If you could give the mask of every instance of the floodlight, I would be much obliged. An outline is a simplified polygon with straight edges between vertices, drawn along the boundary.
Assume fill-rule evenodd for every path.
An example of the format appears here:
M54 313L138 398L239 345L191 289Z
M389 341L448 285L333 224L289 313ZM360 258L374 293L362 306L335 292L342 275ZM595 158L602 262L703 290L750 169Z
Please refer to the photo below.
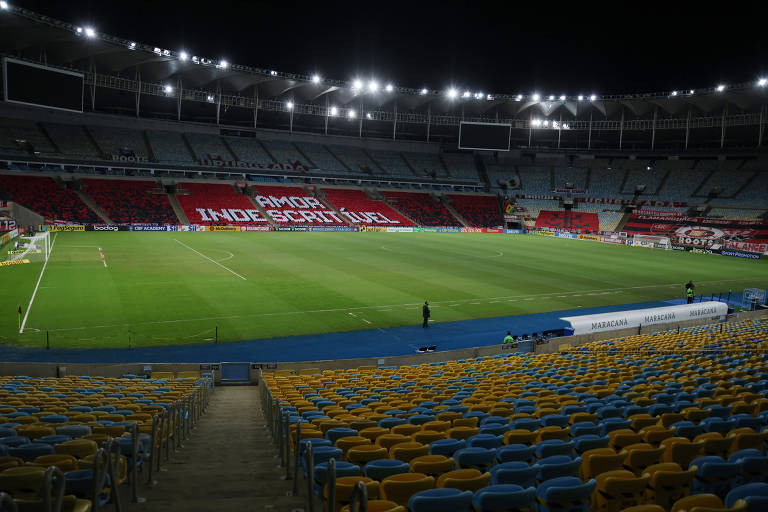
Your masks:
M549 97L549 101L554 101L555 97L554 95L550 95Z
M523 99L523 95L522 94L518 94L515 100L519 102L520 101Z
M76 27L76 33L78 34L82 34L83 32L83 28L81 27Z
M593 93L590 97L590 101L595 101L597 98L598 97L594 94Z
M319 75L315 74L313 74L311 79L313 83L318 84L316 83L320 83L321 79Z
M288 101L287 103L286 101L286 107L288 110L292 110L294 106L294 105L292 101Z
M768 79L764 78L760 78L757 83L758 85L758 86L762 87L766 86L767 83L768 85Z
M562 95L559 97L560 101L564 101L566 100L566 96L564 95Z
M540 95L538 93L534 93L532 96L533 101L539 101L540 99Z
M385 88L386 92L392 92L394 88L392 84L387 84Z
M541 120L537 119L533 119L532 121L532 125L536 127L540 126L541 122Z
M131 42L128 44L128 48L131 50L134 50L136 47L136 42Z
M549 125L549 121L548 120L544 120L543 122L543 126L546 127L550 126Z
M372 119L372 115L369 111L366 115L367 119Z
M493 95L489 94L487 94L486 97L487 100L493 100Z
M227 69L229 65L228 61L225 60L221 60L219 66L223 69Z
M578 95L578 101L583 101L584 97L583 95Z
M352 87L354 89L361 89L363 85L361 80L357 79L356 78L353 82Z
M350 119L354 119L356 116L356 111L354 110L349 110L348 113L348 118Z
M180 60L184 61L188 60L189 56L186 51L181 51L180 53L179 51L179 56Z
M426 95L428 92L429 91L425 88L423 88L420 92L421 95Z
M338 111L337 107L333 106L330 109L330 114L331 116L335 116L337 115Z
M206 96L207 101L210 102L214 102L215 98L214 96L209 94L209 95Z
M652 168L650 165L645 168L650 171Z
M563 129L568 130L570 128L568 123L563 123Z
M690 91L689 89L689 94L692 95L694 95L695 92L692 88Z
M716 89L719 92L721 92L725 90L725 85L721 84L717 86Z
M0 1L0 9L4 10L8 10L9 8L9 6L7 2L5 1Z
M156 47L153 49L153 53L157 54L158 55L162 55L162 50L160 48ZM80 31L83 29L77 29Z
M95 37L96 34L94 29L91 27L86 27L85 29L85 33L86 37L91 38Z
M379 87L379 85L377 81L373 80L369 82L368 87L370 92L377 92Z
M164 92L167 94L169 94L173 92L173 87L169 85L165 85L164 88Z
M462 96L464 97L462 98L469 98L471 95L470 91L465 91Z
M447 95L449 99L454 99L457 97L458 93L458 92L456 89L452 88L447 91Z
M671 93L671 97L672 95L673 97L678 95L678 91L672 91Z

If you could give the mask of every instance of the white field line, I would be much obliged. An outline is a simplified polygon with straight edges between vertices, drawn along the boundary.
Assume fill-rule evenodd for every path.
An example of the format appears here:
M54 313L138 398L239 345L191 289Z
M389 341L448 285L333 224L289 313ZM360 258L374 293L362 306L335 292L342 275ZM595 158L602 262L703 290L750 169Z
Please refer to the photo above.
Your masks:
M235 272L229 268L216 261L185 244L177 239L173 239L178 243L183 246L192 251L211 262L226 270L236 276L245 281L247 279L241 275Z
M52 252L58 233L56 233L52 242L51 241L51 246L48 259L46 259L42 268L34 290L26 310L19 332L21 334L23 333L31 308L41 281L49 260L50 260Z
M244 315L232 315L152 321L127 324L127 323L54 329L48 329L53 332L120 327L142 325L152 325L232 319L311 314L317 313L344 312L352 316L357 317L351 311L359 312L363 310L411 306L415 304L388 304L390 305L362 306L351 308L320 309L300 311L288 311L250 314ZM524 296L492 297L480 299L486 301L505 299L511 302L518 300L530 301L537 298L556 297L557 293L544 293ZM610 291L622 291L647 288L678 287L680 284L662 284L658 285L649 285L611 289ZM754 278L735 280L703 281L697 284L735 283L740 282L754 282ZM453 303L468 303L477 302L477 298L465 299L441 301L451 303L450 306L456 306L461 305ZM566 292L570 295L581 294L591 292L582 290L583 291ZM591 290L593 292L607 290ZM438 302L432 302L433 306ZM421 308L409 308L417 310Z

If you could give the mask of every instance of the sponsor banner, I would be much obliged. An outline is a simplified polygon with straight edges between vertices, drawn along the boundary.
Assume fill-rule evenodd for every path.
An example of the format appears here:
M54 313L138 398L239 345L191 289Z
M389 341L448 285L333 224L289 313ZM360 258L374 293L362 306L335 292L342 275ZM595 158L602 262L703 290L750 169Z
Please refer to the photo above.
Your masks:
M28 253L40 254L42 252L40 249L32 250L22 249L18 249L20 250L12 250L8 251L9 256L10 255L16 255Z
M680 244L685 244L703 246L711 245L709 241L747 242L757 244L768 244L768 224L764 221L749 221L703 218L675 217L666 217L632 214L624 229L631 234L651 234L668 236Z
M30 260L26 259L22 259L20 260L10 261L0 262L0 266L9 266L22 264L26 264L30 263Z
M275 229L278 231L293 231L293 228L291 227L280 226Z
M597 241L601 241L601 237L594 235L580 234L576 236L578 239L583 240Z
M272 227L270 226L241 226L240 229L242 231L249 231L247 232L256 231L262 231L260 232L268 231L272 231Z
M506 234L524 234L525 232L524 230L516 229L505 229L502 231Z
M217 167L221 167L245 169L267 169L290 170L297 170L308 171L309 167L298 161L292 162L289 164L284 164L280 163L276 164L263 164L246 162L234 160L204 159L200 160L202 166Z
M460 228L460 232L465 233L480 233L483 231L482 228L468 227L462 227L464 228Z
M81 232L86 230L84 225L49 225L45 226L41 226L41 231L45 230L55 232Z
M753 259L760 260L760 255L755 253L728 249L723 249L721 252L722 255L725 256L735 257L749 259Z
M674 323L700 319L724 319L728 312L728 307L726 303L715 301L664 307L606 313L600 314L566 317L559 318L571 324L575 335L652 325L668 323Z
M683 245L671 244L670 246L672 250L681 251L688 251L692 248Z
M554 235L559 238L577 239L578 235L573 233L559 232Z
M499 228L483 228L482 231L484 233L503 233L503 229Z
M363 226L359 229L363 232L386 232L387 228L386 227L374 226Z
M127 156L115 154L111 154L111 161L123 162L144 163L148 162L147 156Z
M440 233L461 233L460 228L456 227L445 227L443 228L437 228L437 232Z
M619 238L607 237L601 237L601 242L604 243L619 244L623 244L626 242L625 241ZM631 245L631 240L626 240L627 245Z
M414 228L414 232L437 232L437 228L425 227L416 227L418 228Z
M4 245L10 241L10 235L9 233L5 233L0 236L0 245Z
M386 227L386 232L412 232L414 231L414 227Z
M762 254L763 253L768 252L768 244L762 243L763 244L748 242L743 242L726 240L723 244L725 248L739 250L749 252L758 253Z
M11 240L19 236L19 231L18 229L14 229L10 231L9 230L8 234ZM23 234L23 231L22 232Z
M303 232L312 231L314 227L310 226L294 226L292 229L292 231Z
M534 233L538 236L543 236L554 237L555 235L555 233L551 231L539 230Z
M116 232L120 230L120 227L117 225L85 225L85 231L112 231Z
M208 226L208 231L214 231L235 232L240 232L240 229L241 230L239 226Z
M360 228L356 226L313 226L311 231L334 232L356 232L360 231ZM387 230L393 230L396 228L387 228Z
M164 226L139 225L130 225L129 228L130 231L166 231L166 227Z
M557 188L553 191L556 193L562 193L576 195L586 195L588 191L586 190L588 189L577 189L561 188Z

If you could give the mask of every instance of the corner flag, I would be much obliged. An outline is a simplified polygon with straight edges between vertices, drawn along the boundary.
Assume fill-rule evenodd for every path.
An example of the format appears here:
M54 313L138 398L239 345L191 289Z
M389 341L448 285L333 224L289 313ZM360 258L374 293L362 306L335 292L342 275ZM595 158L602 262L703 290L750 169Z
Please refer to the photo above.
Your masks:
M20 304L18 307L18 315L19 329L21 329L21 323L22 309Z

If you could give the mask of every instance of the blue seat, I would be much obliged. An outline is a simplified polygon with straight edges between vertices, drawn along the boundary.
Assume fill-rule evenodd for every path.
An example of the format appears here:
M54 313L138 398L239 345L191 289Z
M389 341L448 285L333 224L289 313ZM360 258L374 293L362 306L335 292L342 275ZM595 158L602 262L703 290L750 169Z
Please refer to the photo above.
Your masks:
M315 450L313 446L313 461L315 465L328 462L332 457L333 458L340 462L343 456L343 451L333 446L318 446Z
M564 442L559 439L553 439L551 440L544 440L535 445L535 453L538 458L541 459L555 455L564 455L570 458L573 453L574 443L570 441L568 442Z
M749 414L745 413L740 413L730 417L730 420L735 421L736 423L734 428L751 428L757 432L761 430L762 425L762 421L758 418L754 417Z
M489 423L481 426L479 429L479 434L490 434L496 436L503 436L503 434L511 429L511 425L509 423L505 424Z
M737 501L743 499L747 504L747 512L765 512L768 508L768 483L761 482L742 485L731 490L727 495L725 501L725 506L729 508L733 508Z
M396 418L383 418L378 421L378 427L391 429L393 427L399 425L406 424L407 420L400 418Z
M496 449L488 449L480 447L468 447L456 451L453 455L453 458L459 467L465 469L470 468L474 468L483 472L494 463L496 453Z
M56 454L52 445L43 443L30 443L13 447L8 450L9 455L11 456L20 458L26 461L31 461L40 456Z
M744 449L733 453L729 458L729 462L739 463L741 465L740 474L738 481L739 484L743 484L755 482L764 482L768 481L768 456L764 455L757 449Z
M65 474L65 493L69 495L73 495L79 498L87 499L91 499L94 485L94 473L93 469L81 469L70 471ZM106 475L105 486L98 495L96 502L100 508L109 502L111 482L109 475Z
M602 407L597 410L598 417L602 420L602 419L613 418L619 418L623 417L623 409L609 405Z
M335 443L340 438L350 436L354 436L358 434L358 431L355 429L340 427L336 427L328 430L325 437L333 443Z
M16 437L19 435L18 434L14 429L10 428L0 428L0 438L12 437Z
M408 473L410 470L410 465L406 462L390 459L381 459L368 462L364 467L364 476L380 481L389 476L402 473Z
M503 443L503 437L499 436L495 436L490 434L477 434L467 439L467 447L480 447L488 449L494 449L500 447Z
M528 418L520 418L522 419L514 420L511 425L513 429L522 429L532 431L532 432L538 430L541 426L541 421Z
M77 438L82 437L91 433L91 428L86 425L65 425L56 427L56 433L59 435L63 435L68 436L72 438Z
M690 421L683 421L675 423L671 426L675 428L675 435L678 437L684 437L693 440L697 436L704 433L704 427L696 424Z
M515 461L532 462L535 452L535 446L528 446L520 444L510 444L497 449L496 456L497 460L501 463Z
M608 418L600 422L601 430L599 435L605 436L614 430L625 429L631 428L631 421L619 418Z
M538 507L538 512L558 512L562 511L575 512L590 512L590 508L591 496L596 486L596 481L593 479L584 484L578 477L559 477L541 483L537 488L536 492Z
M477 491L473 496L472 503L476 510L483 512L502 512L506 511L532 508L534 504L536 496L536 490L532 487L524 488L518 485L508 484L498 484L488 486Z
M361 474L359 466L348 462L338 461L336 463L336 470L335 472L337 477L348 476L358 476ZM314 479L316 484L324 485L326 483L328 475L328 463L326 462L314 465Z
M649 414L652 416L661 416L662 414L675 412L673 407L671 405L661 404L656 404L650 405L649 410Z
M505 425L510 422L509 418L501 416L488 416L481 419L480 422L480 426L491 424L496 424Z
M610 439L608 436L601 436L590 434L586 434L574 438L573 441L575 451L580 454L592 449L608 447Z
M25 445L30 443L30 439L25 436L16 436L12 437L6 437L0 438L0 444L7 446L10 448Z
M434 421L435 417L431 415L421 414L417 414L409 417L408 422L410 424L417 425L421 425L430 421Z
M542 482L555 478L570 476L578 476L579 470L582 460L580 457L573 459L564 455L557 455L538 460L539 471L537 475L537 481Z
M740 477L741 465L735 462L726 462L723 458L716 456L703 456L695 459L690 463L689 467L697 467L696 475L692 485L692 492L696 494L705 493L715 494L723 500L730 489L736 487L738 478Z
M458 450L466 447L466 443L464 440L450 439L440 439L429 444L429 453L435 455L445 455L446 457L450 457Z
M531 466L525 462L519 461L512 461L494 465L490 470L492 477L491 484L513 484L525 487L536 486L536 476L540 468L535 465Z
M470 512L472 506L473 494L469 491L462 491L457 489L445 488L439 489L431 489L419 492L410 497L408 504L408 510L411 512Z
M570 418L569 416L562 414L550 414L542 417L541 422L542 426L558 426L562 428L565 428L569 426Z
M731 415L732 406L724 406L713 404L705 407L702 409L710 411L710 417L706 419L717 417L726 419Z
M33 441L33 443L43 443L53 445L62 443L73 440L70 436L56 434L58 435L54 435L44 436L39 438Z
M728 420L718 417L709 417L704 419L699 424L704 428L706 432L717 432L725 436L729 432L736 427L736 420Z
M67 423L69 420L67 416L58 414L51 415L45 416L40 418L40 422L47 423Z
M584 435L601 435L602 427L591 422L577 422L572 425L570 432L573 437L578 437Z

